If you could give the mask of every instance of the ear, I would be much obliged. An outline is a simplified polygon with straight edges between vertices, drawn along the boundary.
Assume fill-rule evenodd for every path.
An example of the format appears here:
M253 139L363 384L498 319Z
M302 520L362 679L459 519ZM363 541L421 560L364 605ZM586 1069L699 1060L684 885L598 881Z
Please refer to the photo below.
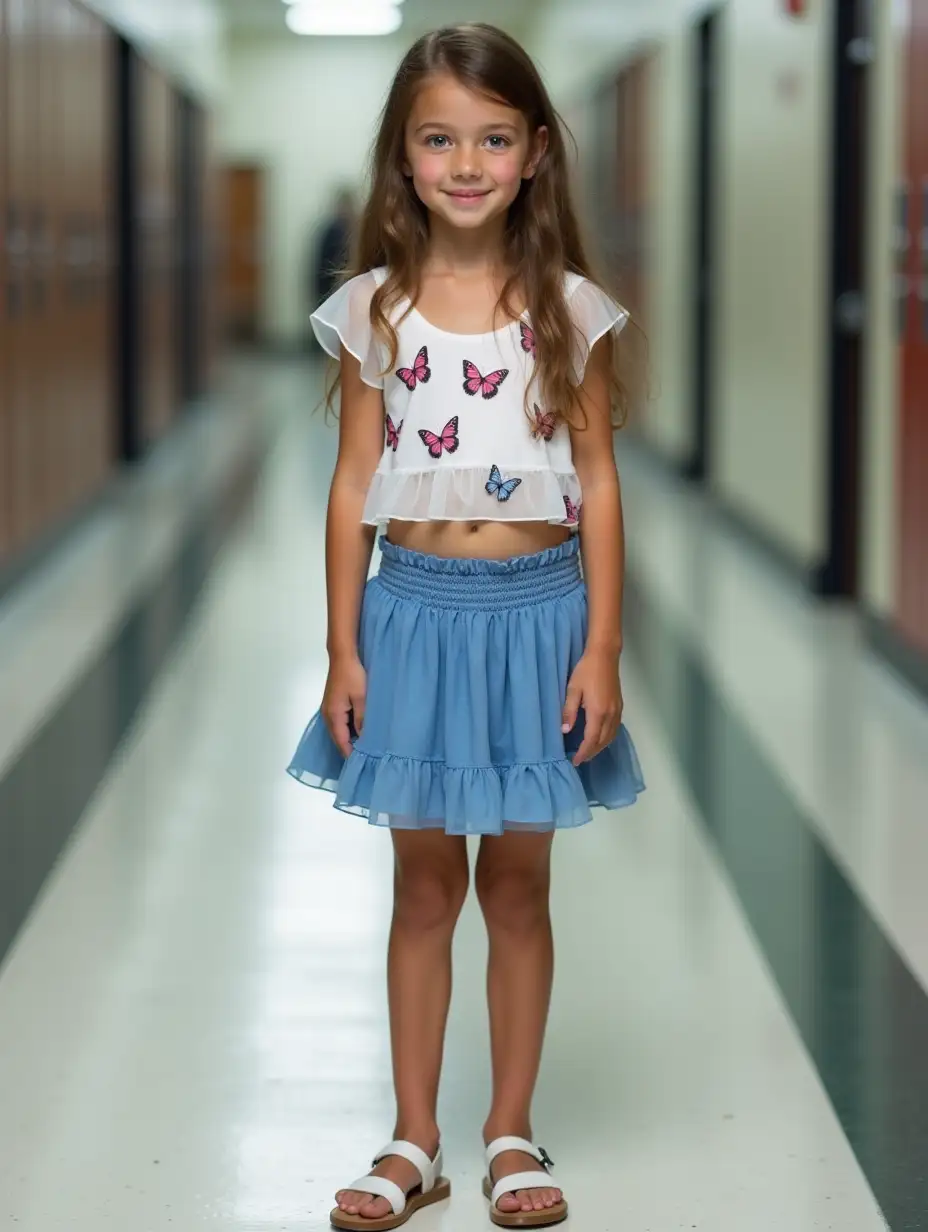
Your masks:
M549 140L547 126L542 126L535 132L533 143L532 152L521 175L524 180L533 178L548 147Z

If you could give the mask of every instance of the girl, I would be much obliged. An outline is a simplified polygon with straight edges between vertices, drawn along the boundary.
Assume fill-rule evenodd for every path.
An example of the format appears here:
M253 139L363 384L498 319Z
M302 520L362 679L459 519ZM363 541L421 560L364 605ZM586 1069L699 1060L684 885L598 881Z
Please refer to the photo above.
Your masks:
M300 781L335 792L335 807L391 828L395 857L395 904L387 959L397 1117L393 1142L377 1155L372 1173L339 1192L330 1220L338 1228L392 1229L451 1191L442 1169L436 1106L451 979L451 937L470 882L465 835L482 836L474 881L489 933L488 993L494 1090L484 1130L491 1221L505 1227L541 1226L566 1219L567 1205L549 1173L551 1159L532 1142L530 1108L540 1060L552 979L549 868L554 831L590 821L590 805L629 806L643 788L635 750L622 722L620 683L623 524L612 440L613 336L628 318L592 280L570 202L568 165L559 120L530 58L510 37L488 25L461 25L431 33L412 46L395 76L375 142L371 192L361 222L356 273L311 318L320 343L341 362L340 448L329 499L326 543L329 671L321 711L310 721L288 770ZM366 584L376 525L385 523L380 572Z

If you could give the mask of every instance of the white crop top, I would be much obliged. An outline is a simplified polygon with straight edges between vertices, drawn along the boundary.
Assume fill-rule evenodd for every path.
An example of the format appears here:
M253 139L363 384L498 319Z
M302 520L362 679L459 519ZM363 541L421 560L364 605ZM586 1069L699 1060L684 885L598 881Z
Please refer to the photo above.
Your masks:
M375 335L370 320L370 303L375 287L384 283L386 269L378 269L349 280L317 309L310 318L319 342L329 355L340 358L340 342L360 363L363 382L383 391L385 411L385 448L365 501L362 522L376 525L391 520L542 520L576 527L583 494L573 465L569 430L563 422L554 431L543 407L533 398L534 426L525 413L525 393L534 365L534 337L526 315L496 331L475 335L452 334L431 324L414 308L398 326L399 349L396 365L383 376L389 360L389 347ZM624 327L629 315L593 284L579 275L565 274L569 308L575 325L575 373L580 382L591 347L608 331ZM394 309L397 321L409 305L405 301Z

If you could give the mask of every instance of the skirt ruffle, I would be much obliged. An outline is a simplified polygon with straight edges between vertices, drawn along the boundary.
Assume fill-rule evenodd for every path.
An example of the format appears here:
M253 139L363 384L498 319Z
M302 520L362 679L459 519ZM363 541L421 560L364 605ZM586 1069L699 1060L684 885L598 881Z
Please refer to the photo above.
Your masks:
M336 809L367 817L371 824L402 829L443 829L450 834L500 834L507 830L547 830L577 827L591 820L591 807L621 808L633 804L645 786L636 752L626 727L598 756L576 768L570 760L583 739L583 714L566 738L560 727L568 678L585 648L586 596L577 561L576 539L559 547L508 561L464 561L424 556L383 542L382 571L367 583L361 614L360 655L369 677L363 729L347 760L340 755L318 711L307 725L287 771L300 782L332 792Z

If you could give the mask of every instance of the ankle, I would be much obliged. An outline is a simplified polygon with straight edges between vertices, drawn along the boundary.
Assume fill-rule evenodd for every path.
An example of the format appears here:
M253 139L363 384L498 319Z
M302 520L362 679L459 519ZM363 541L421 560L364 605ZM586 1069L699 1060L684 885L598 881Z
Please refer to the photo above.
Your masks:
M529 1141L533 1141L530 1119L523 1114L507 1115L499 1115L493 1114L486 1122L483 1129L483 1134L485 1145L501 1137L519 1137Z
M430 1159L434 1159L441 1141L440 1129L435 1122L410 1120L406 1122L398 1118L394 1133L394 1141L402 1140L410 1142L426 1152Z

